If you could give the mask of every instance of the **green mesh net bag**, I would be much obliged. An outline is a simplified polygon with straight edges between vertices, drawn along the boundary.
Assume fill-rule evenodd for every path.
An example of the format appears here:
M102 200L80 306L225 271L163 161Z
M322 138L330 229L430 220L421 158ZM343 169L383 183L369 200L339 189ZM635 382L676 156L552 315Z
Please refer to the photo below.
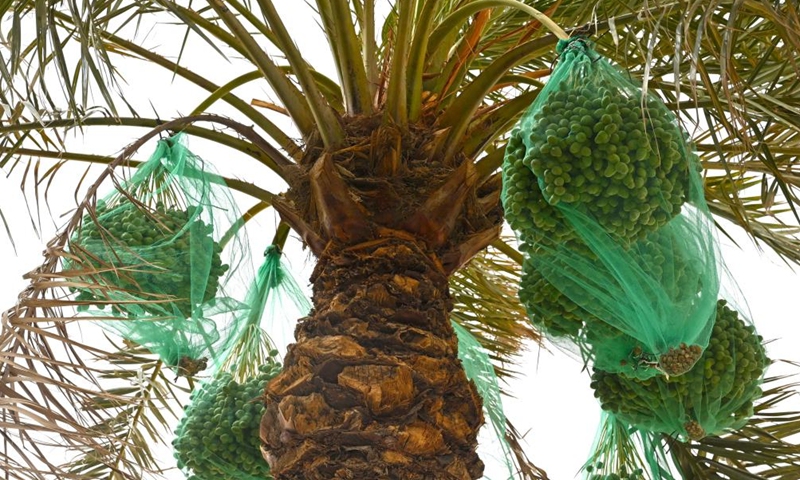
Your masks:
M641 380L595 369L591 385L604 410L611 413L620 420L640 430L667 434L683 439L699 440L706 436L719 434L726 430L742 428L753 414L753 404L762 394L760 387L769 362L762 344L763 339L756 333L753 326L740 317L738 313L721 300L718 305L715 323L709 344L699 360L689 372L677 377L657 377Z
M236 328L232 331L215 375L194 392L175 433L173 452L179 466L188 478L197 480L228 479L235 480L270 479L269 468L260 451L260 421L264 411L263 393L269 380L278 374L281 368L275 358L278 354L268 333L270 326L296 311L307 313L311 306L283 262L280 248L273 245L267 248L264 261L247 292L245 303L248 308L240 311L235 322Z
M253 370L241 370L248 365L259 365L267 362L272 357L281 358L286 352L287 334L293 333L288 327L296 324L297 319L307 315L312 308L311 303L302 290L285 261L280 247L271 244L264 253L264 260L247 292L245 300L246 309L240 311L232 323L233 327L220 364L220 368L225 371L238 370L240 377L246 378L257 373Z
M169 366L177 367L179 374L191 375L206 367L208 359L216 359L229 338L229 330L234 314L244 306L230 297L227 291L246 288L244 281L250 264L246 243L241 232L229 236L230 240L224 247L220 240L240 221L235 202L223 180L201 159L188 151L183 133L159 142L155 153L126 181L115 181L115 191L98 202L95 211L85 216L70 240L69 251L74 256L67 267L82 271L86 286L76 288L79 310L98 317L103 327L158 354Z
M483 402L483 409L491 427L491 435L487 436L486 441L481 443L479 447L479 453L485 460L493 456L499 462L507 468L509 474L508 478L514 478L515 472L512 459L514 454L506 438L507 422L502 401L499 383L494 367L487 352L474 336L465 328L451 320L452 326L456 334L458 342L458 356L461 361L467 377L474 383ZM486 452L489 441L498 448L494 449L497 453Z
M585 39L577 38L558 42L559 61L546 85L510 135L503 166L503 202L507 220L517 235L526 258L520 296L534 323L555 339L565 339L578 346L582 354L598 368L644 378L664 373L676 376L690 369L706 346L712 328L719 287L716 244L711 216L705 203L697 159L675 117L655 95L643 95L641 87L594 51Z

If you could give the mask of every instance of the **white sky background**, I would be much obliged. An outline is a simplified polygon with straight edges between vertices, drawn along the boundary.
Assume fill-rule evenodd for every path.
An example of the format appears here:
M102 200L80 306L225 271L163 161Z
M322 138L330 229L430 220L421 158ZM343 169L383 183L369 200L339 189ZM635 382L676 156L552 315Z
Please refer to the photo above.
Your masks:
M601 412L589 386L589 377L580 363L553 348L552 353L533 346L522 358L518 370L525 374L507 386L515 398L505 398L506 413L520 432L526 432L528 456L555 480L572 479L588 456ZM769 346L770 357L800 360L796 347L799 332L796 296L800 291L800 278L773 254L760 255L749 239L733 226L728 230L736 235L742 249L735 248L727 238L722 242L724 257L732 276L743 292L760 333L767 339L776 339ZM19 186L20 171L7 178L0 177L0 207L10 222L18 252L16 257L5 235L0 232L0 286L0 308L12 307L25 282L20 277L40 264L43 247L64 220L59 217L74 206L73 186L86 167L81 166L69 172L62 172L50 196L53 222L46 211L41 216L41 239L34 234ZM114 57L127 84L123 84L127 99L146 117L155 109L162 120L186 115L206 97L205 92L180 80L173 83L170 73L137 61L121 61L120 57ZM319 28L308 19L309 9L303 2L276 2L290 30L309 61L315 68L335 79L330 53ZM212 163L222 172L250 180L274 192L286 189L273 173L250 158L196 138L190 138L190 149ZM144 129L88 127L85 138L75 137L70 140L70 149L76 152L113 155L144 133ZM181 62L220 84L252 69L223 59L203 46L193 48L203 42L193 35ZM139 43L174 58L178 54L184 29L162 24L145 36L150 26L141 26ZM264 248L272 238L278 218L271 209L256 218L249 227L255 271ZM306 287L313 263L296 238L289 242L286 256L302 286ZM255 82L236 92L246 101L253 99L272 100L264 82ZM498 480L506 477L502 464L485 455L487 478ZM151 141L134 158L146 159L154 149ZM168 478L178 479L183 477L174 470ZM284 333L290 335L294 327L286 324ZM249 200L240 207L244 210L253 204ZM270 117L278 123L280 115L271 113ZM100 173L97 167L87 179ZM217 112L226 113L225 108L215 108Z

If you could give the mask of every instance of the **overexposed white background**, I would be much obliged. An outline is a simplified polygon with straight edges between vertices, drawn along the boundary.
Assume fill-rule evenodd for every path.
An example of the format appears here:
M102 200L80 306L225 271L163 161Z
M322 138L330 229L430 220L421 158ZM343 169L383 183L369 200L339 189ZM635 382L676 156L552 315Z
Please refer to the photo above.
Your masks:
M555 480L574 478L589 453L601 413L589 387L589 374L582 371L582 364L551 346L547 350L531 345L517 368L521 375L504 386L514 396L504 400L507 415L525 436L528 456ZM775 340L768 345L771 358L800 360L796 345L800 337L797 301L800 290L800 277L772 253L760 253L753 243L735 227L725 224L740 246L735 247L729 239L722 239L724 259L731 276L741 290L759 331L765 338ZM11 307L26 283L20 277L40 264L45 244L65 221L64 214L74 207L75 184L83 173L85 164L60 172L49 196L49 209L41 203L41 215L37 215L31 188L26 199L19 189L21 171L14 171L8 178L0 177L0 207L10 223L17 249L16 255L6 235L0 235L0 309ZM188 114L206 97L207 93L172 76L170 72L136 60L113 57L120 69L127 101L134 105L142 116L169 119ZM276 2L299 46L314 67L332 78L337 78L322 33L304 2ZM192 137L189 147L225 174L246 179L275 192L286 188L276 176L250 158ZM193 33L180 61L220 84L252 69L235 58L224 59L210 49ZM83 133L76 130L68 142L71 151L113 156L146 131L133 128L88 127ZM167 15L139 27L138 43L176 60L185 31ZM271 240L278 218L270 209L256 217L249 228L255 271L263 249ZM313 262L295 237L289 241L287 255L296 277L305 289ZM509 477L491 444L483 449L488 478L498 480ZM235 91L244 100L274 100L265 82L254 82ZM149 142L134 158L146 159L153 150L155 142ZM292 325L283 325L275 337L286 339L291 333ZM280 114L272 112L269 117L286 128L290 125ZM221 104L214 107L216 113L233 113ZM242 199L241 210L248 208L253 201ZM179 479L182 475L174 469L168 478ZM101 168L94 168L88 178L98 175Z

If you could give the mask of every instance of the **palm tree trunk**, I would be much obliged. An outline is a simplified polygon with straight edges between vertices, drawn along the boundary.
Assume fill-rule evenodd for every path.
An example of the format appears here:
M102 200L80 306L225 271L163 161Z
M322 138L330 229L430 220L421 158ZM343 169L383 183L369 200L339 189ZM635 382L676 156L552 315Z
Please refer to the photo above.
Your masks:
M283 372L269 384L266 394L267 409L261 424L262 447L276 480L396 479L409 480L472 480L482 477L483 464L476 454L477 432L483 423L481 401L473 383L467 379L457 355L457 341L448 319L452 304L449 294L447 273L432 253L424 251L417 242L397 238L371 241L322 255L312 277L314 309L309 317L300 320L296 333L297 344L290 345Z

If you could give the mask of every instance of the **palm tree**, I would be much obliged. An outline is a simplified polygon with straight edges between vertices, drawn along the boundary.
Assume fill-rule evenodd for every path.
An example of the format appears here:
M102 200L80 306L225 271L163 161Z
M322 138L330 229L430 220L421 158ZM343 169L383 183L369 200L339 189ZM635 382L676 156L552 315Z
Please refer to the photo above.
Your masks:
M45 197L39 186L71 181L58 175L64 165L80 162L123 165L146 140L166 131L182 130L227 147L238 157L251 156L286 182L286 192L271 191L263 182L228 179L230 187L254 199L244 220L271 206L317 258L312 281L314 311L300 322L282 373L268 386L261 436L275 479L388 478L480 479L484 467L476 453L477 433L483 422L481 399L459 363L451 318L462 324L490 352L499 376L513 374L512 363L525 341L538 339L515 298L522 256L501 234L500 173L506 134L540 90L556 60L554 47L561 29L592 35L600 52L640 79L690 126L704 167L706 196L713 214L740 227L791 263L800 263L797 156L800 152L799 12L797 1L733 0L655 2L631 1L398 0L391 3L382 26L376 23L381 6L373 0L316 0L316 9L339 78L328 78L307 62L295 44L297 36L271 0L60 2L3 0L0 166L20 169L38 199ZM3 319L1 396L6 478L141 478L145 471L159 471L153 443L170 441L156 432L166 421L160 407L174 405L182 389L147 352L123 345L110 352L77 341L75 325L63 311L75 304L59 293L70 281L59 268L75 218L48 246L45 264L28 274L31 284ZM767 392L751 423L739 432L683 445L665 437L678 472L686 478L800 478L800 450L785 440L800 429L796 415L773 410L792 390L781 383ZM191 114L167 122L139 114L125 100L125 91L151 86L122 83L115 65L123 56L165 69L181 81L207 92ZM249 66L243 75L217 71L213 80L197 72L203 69L140 43L138 23L166 17L185 28L184 42L204 43L217 54L243 59ZM139 127L150 131L115 159L66 149L65 131L101 126ZM547 476L527 461L510 426L507 433L521 478ZM245 102L236 90L257 81L269 85L277 101ZM48 441L58 441L76 455L68 464L53 463ZM81 208L91 207L98 184L92 186ZM275 119L283 114L292 120L292 131ZM98 371L90 361L99 358L110 366ZM551 18L532 17L531 5Z

